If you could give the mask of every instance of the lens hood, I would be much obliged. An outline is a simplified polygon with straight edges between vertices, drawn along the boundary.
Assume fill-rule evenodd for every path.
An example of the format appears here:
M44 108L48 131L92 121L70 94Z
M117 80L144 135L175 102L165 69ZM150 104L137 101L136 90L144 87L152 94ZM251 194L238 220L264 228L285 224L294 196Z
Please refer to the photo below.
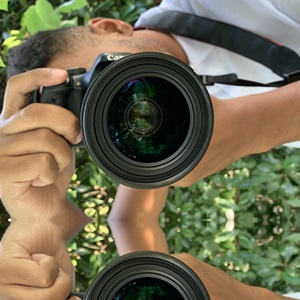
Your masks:
M161 299L170 300L210 300L207 290L197 275L185 264L179 260L169 255L157 252L147 251L141 251L123 255L112 262L99 273L89 287L84 297L84 300L150 300L157 300Z
M166 54L150 52L144 53L131 54L111 63L92 80L84 96L80 117L85 145L89 153L96 163L108 176L122 184L136 188L156 188L169 185L181 179L195 168L207 150L213 132L213 110L210 97L204 85L198 76L190 67L176 58Z

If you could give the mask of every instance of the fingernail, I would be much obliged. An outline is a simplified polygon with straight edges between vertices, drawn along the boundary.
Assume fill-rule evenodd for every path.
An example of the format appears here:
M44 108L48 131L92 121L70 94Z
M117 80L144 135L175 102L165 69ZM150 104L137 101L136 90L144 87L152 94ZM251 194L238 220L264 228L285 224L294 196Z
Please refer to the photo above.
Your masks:
M77 144L81 142L83 138L81 131L80 132L76 139L75 143Z
M59 69L50 69L50 72L53 77L60 78L65 77L67 73L66 72L65 70Z

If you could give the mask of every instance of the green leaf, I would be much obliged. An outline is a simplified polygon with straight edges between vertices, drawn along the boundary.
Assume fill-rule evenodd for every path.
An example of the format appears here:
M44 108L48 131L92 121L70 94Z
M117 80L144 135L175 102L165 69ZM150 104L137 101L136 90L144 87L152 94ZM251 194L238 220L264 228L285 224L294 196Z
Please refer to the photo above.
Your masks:
M59 17L56 12L55 12L51 3L46 0L37 0L36 4L29 7L24 14L22 20L22 24L26 27L30 34L34 34L37 32L44 30L48 30L60 28L61 24L61 21Z
M271 277L274 273L274 269L266 266L262 266L260 270L257 271L257 273L260 277L265 278Z
M300 242L300 233L294 233L290 235L285 239L288 241Z
M289 263L289 267L294 268L299 270L300 268L300 256L297 256L294 260Z
M174 228L170 229L166 234L166 237L167 241L168 241L174 238L177 233L176 229Z
M235 236L232 232L224 232L222 233L218 236L215 238L215 242L218 243L229 241L230 241L234 240Z
M182 228L181 231L182 236L187 238L191 238L195 237L195 236L194 232L190 229L186 228Z
M232 199L230 200L219 197L216 197L215 200L216 204L218 205L222 208L234 208L235 206L235 204L233 200Z
M253 244L253 239L252 241L250 236L240 235L238 237L238 242L243 248L247 249L251 249Z
M292 200L287 200L286 203L288 203L290 206L298 208L300 207L300 199L296 199Z
M167 200L166 205L167 209L171 212L173 213L177 213L177 208L178 208L171 200Z
M282 277L286 282L287 283L293 285L295 285L299 284L299 277L297 276L291 276L290 274L284 273L283 272Z
M248 228L252 228L254 223L254 214L251 212L247 212L239 216L238 217L237 219L239 224L243 227Z
M175 204L178 206L176 207L180 207L182 203L183 193L182 189L177 187L175 190Z
M65 2L58 7L56 8L57 12L62 13L68 14L72 12L73 11L75 11L86 6L88 6L88 1L84 0L73 0Z
M190 212L194 208L196 204L193 202L188 202L184 203L181 207L181 211L186 212Z
M183 247L182 237L180 233L178 233L175 237L175 249L177 253L178 251L178 253L182 251Z
M8 1L10 0L0 0L0 10L8 11Z
M53 8L52 4L46 0L38 0L36 3L37 12L39 16L43 21L44 22L46 22L50 28L59 28L60 26L60 19L59 17Z
M5 65L1 57L0 58L0 67L5 67Z
M299 165L300 161L300 159L299 155L292 155L290 156L289 156L285 159L282 161L281 165L285 168L293 164Z

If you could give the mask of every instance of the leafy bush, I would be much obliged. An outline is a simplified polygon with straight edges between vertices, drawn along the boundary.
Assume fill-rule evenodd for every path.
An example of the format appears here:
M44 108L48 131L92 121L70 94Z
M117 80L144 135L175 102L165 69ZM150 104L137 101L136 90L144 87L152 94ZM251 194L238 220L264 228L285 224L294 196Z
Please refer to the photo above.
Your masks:
M241 281L251 284L263 286L278 292L287 292L300 289L300 258L298 249L300 245L300 187L300 150L283 147L278 148L260 155L255 155L239 160L224 170L199 182L188 188L171 188L165 208L161 214L160 221L165 232L169 247L171 252L187 252L228 272ZM107 217L112 204L118 184L105 175L94 163L85 150L76 150L76 170L68 191L68 196L94 220L68 244L68 248L77 273L77 290L85 290L95 275L109 262L117 257L114 240L107 222ZM53 28L75 24L84 24L93 16L115 17L134 23L139 14L158 1L132 1L120 0L88 1L82 0L65 2L60 0L51 1L52 6L46 0L30 1L19 1L11 0L8 4L8 10L0 21L3 29L2 42L2 55L4 62L7 49L19 43L28 34L46 28ZM0 210L0 236L9 223L3 206Z

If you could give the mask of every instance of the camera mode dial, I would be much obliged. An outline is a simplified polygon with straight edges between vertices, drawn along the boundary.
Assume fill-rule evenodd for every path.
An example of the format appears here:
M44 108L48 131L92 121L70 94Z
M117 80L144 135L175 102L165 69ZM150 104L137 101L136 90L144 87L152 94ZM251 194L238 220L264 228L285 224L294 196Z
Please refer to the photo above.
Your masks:
M75 68L71 69L68 69L67 72L69 76L73 76L78 75L85 73L86 73L86 69L84 68Z

